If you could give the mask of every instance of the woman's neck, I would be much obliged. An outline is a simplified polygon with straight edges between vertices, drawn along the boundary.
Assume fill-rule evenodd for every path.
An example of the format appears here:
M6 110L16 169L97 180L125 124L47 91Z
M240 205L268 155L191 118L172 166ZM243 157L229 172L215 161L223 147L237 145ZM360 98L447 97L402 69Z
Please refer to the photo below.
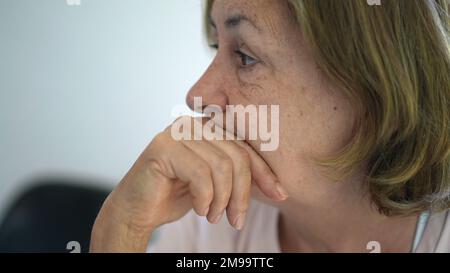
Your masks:
M389 217L382 215L369 203L361 200L361 203L348 204L341 202L328 207L302 208L297 205L288 202L280 207L279 228L279 239L282 252L369 252L372 250L368 246L369 242L375 241L380 247L381 252L409 252L412 248L418 215L406 217Z

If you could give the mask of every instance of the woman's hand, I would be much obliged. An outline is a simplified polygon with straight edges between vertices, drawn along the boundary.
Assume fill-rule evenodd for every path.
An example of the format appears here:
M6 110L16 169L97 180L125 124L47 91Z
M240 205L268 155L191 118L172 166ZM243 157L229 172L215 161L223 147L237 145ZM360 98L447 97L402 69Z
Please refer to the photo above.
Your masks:
M246 142L234 140L173 140L170 127L153 139L123 179L106 200L97 218L92 232L91 251L107 252L112 251L145 251L150 236L153 230L162 225L178 220L193 208L198 215L205 216L212 223L217 223L225 212L231 225L240 230L244 224L249 203L252 181L268 197L276 201L287 199L287 195L266 163ZM204 121L184 116L192 123L199 122L205 125ZM214 132L225 137L230 132Z

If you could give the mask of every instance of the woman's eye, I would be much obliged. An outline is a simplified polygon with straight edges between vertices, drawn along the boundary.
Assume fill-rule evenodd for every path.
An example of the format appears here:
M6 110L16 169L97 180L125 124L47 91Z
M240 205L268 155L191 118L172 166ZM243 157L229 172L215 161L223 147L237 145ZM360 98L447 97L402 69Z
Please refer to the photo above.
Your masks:
M242 67L250 66L259 62L259 61L248 55L244 53L240 50L236 50L235 52L238 56L240 60L241 64ZM217 44L209 44L210 48L217 50L219 49L219 45Z
M245 54L239 50L236 50L235 52L240 58L242 67L243 66L249 66L258 63L258 61L251 57Z

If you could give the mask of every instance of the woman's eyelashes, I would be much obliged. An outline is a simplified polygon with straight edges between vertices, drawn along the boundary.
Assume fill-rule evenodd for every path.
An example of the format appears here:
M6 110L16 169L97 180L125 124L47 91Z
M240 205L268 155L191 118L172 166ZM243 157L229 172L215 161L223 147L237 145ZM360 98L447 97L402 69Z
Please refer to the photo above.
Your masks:
M241 67L248 67L256 64L260 62L255 58L245 53L244 53L239 49L233 51L233 53L237 55L239 62ZM217 44L212 44L209 46L213 49L217 50L219 49L219 45Z
M244 53L240 50L236 50L235 52L238 56L239 57L241 62L241 66L244 67L250 66L255 64L258 63L258 60Z

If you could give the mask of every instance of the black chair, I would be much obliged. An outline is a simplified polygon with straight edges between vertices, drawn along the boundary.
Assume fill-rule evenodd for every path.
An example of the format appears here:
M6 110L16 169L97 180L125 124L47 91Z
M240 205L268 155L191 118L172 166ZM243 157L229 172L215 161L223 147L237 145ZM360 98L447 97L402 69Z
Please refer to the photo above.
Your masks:
M19 252L23 253L48 252L88 252L89 248L91 230L97 214L100 209L110 190L80 186L78 181L69 181L61 179L39 181L32 187L24 192L11 206L0 225L0 252Z

